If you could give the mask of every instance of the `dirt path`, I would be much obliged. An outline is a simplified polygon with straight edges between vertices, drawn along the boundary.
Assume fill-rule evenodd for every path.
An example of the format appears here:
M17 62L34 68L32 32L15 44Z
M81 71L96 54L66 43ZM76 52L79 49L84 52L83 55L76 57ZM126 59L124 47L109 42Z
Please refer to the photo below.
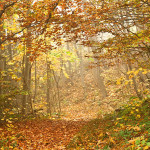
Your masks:
M74 121L56 120L36 120L32 121L28 121L26 122L16 123L15 126L16 128L14 133L15 137L17 137L18 148L16 148L16 150L18 149L29 150L27 149L38 150L59 150L63 149L65 150L67 145L72 137L80 130L82 126L86 124L86 122L84 121Z

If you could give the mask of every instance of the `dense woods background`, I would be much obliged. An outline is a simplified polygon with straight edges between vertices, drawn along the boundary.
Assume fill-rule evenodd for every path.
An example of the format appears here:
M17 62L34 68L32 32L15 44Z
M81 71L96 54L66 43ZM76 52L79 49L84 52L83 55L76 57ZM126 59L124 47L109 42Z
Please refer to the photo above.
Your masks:
M148 102L148 106L150 97L149 93L150 81L150 4L149 0L72 0L0 0L0 123L11 123L21 118L27 118L32 116L69 119L77 120L82 119L86 120L94 118L103 118L104 115L114 111L116 112L122 110L119 108L126 104L130 104L131 100ZM134 113L139 120L143 117L135 109Z

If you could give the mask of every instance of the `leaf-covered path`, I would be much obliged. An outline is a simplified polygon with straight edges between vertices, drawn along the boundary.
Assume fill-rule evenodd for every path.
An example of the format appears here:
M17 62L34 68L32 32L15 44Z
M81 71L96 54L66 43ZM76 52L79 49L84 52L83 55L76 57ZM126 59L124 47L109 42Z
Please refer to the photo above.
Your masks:
M31 121L16 123L15 126L16 127L14 132L12 132L14 137L15 138L16 138L18 146L14 149L25 149L40 150L44 149L44 150L48 149L52 150L57 150L66 149L67 144L68 144L71 139L81 128L87 122L83 121L75 121L55 120L31 120ZM7 135L8 137L8 133L6 130L5 135L6 136Z

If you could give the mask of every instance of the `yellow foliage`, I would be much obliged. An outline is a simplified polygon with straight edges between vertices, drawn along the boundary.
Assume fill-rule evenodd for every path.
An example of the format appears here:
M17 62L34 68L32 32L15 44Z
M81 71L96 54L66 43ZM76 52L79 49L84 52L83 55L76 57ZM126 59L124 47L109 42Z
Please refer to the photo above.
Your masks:
M141 73L143 74L147 74L148 72L148 70L144 69L145 70Z
M128 71L127 73L128 75L133 73L133 71Z
M9 114L13 114L15 113L11 111L10 113L9 111Z
M69 78L69 75L65 72L63 72L66 78Z
M125 86L126 85L130 82L126 80L125 82Z
M134 73L134 75L137 75L139 72L139 70L136 70Z
M133 143L137 140L135 139L134 139L127 141L131 144L135 144Z
M132 79L133 77L133 75L131 75L130 74L129 79Z
M121 84L120 80L117 80L116 84L119 85Z
M133 110L132 112L131 110L131 114L134 114Z
M19 44L18 48L20 51L23 47L23 45Z
M137 114L137 118L140 118L142 116L138 115Z
M4 111L7 112L11 109L6 108Z
M101 138L99 137L103 137L103 133L100 133L98 137Z
M144 150L148 150L149 148L149 146L145 146L144 149Z

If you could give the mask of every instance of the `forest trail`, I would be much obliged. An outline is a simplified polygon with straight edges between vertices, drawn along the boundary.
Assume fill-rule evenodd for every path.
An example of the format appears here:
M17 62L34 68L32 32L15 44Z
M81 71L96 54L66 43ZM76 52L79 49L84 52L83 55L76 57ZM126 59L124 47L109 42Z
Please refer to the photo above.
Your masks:
M35 120L27 121L16 123L14 124L15 128L10 132L3 130L4 133L6 137L10 136L16 139L18 145L15 149L15 150L19 149L23 149L42 150L42 149L47 150L57 150L66 149L67 144L68 144L73 137L86 123L86 121L75 121L55 120L51 120L45 119L47 120Z

